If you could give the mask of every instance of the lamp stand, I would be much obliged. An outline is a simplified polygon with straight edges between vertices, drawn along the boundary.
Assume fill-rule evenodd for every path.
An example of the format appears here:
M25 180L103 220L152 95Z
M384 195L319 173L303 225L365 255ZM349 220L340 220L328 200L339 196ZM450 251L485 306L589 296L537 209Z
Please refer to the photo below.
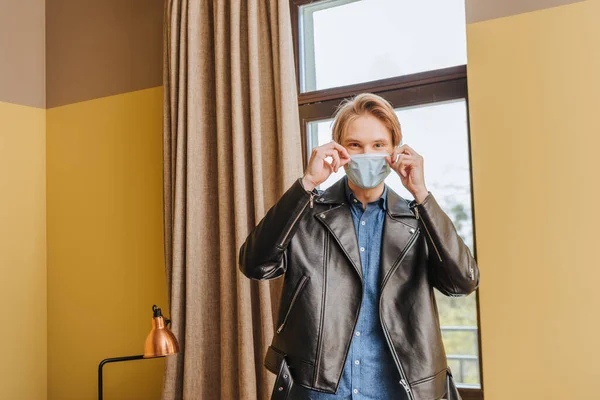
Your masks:
M134 356L118 357L105 359L100 362L98 368L98 399L101 400L103 399L103 365L110 363L145 359L143 355L136 355ZM152 357L155 358L161 358L159 357Z
M103 400L103 366L108 363L155 358L161 358L170 355L175 354L179 352L179 346L176 338L167 326L171 321L164 318L160 308L153 304L152 329L148 335L145 342L143 355L109 358L103 360L99 363L98 370L98 399Z

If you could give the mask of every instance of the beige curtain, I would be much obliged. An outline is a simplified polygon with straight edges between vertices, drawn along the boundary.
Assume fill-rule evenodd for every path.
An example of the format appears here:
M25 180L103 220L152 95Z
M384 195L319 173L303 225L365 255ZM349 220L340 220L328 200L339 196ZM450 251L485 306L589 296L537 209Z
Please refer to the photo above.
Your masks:
M253 281L242 276L237 267L238 251L250 230L302 172L301 151L291 26L288 0L167 0L165 16L164 69L164 191L166 268L173 330L180 342L183 352L167 359L163 399L269 399L274 377L263 366L264 355L271 340L281 285L280 279L270 283Z

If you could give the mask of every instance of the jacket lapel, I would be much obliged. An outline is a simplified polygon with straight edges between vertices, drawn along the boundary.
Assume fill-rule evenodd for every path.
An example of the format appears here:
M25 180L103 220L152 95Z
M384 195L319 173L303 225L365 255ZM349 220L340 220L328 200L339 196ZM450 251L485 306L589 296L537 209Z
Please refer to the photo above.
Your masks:
M357 236L354 227L351 213L349 207L344 203L336 207L317 214L317 217L332 234L350 261L361 279L363 279Z
M330 232L342 249L347 258L349 259L360 278L363 279L358 243L350 209L346 203L344 178L342 178L321 194L314 202L324 204L330 204L332 208L314 215Z
M382 239L381 268L382 272L381 274L382 284L395 265L399 262L404 250L417 230L418 224L414 214L410 209L407 201L388 187L387 208Z

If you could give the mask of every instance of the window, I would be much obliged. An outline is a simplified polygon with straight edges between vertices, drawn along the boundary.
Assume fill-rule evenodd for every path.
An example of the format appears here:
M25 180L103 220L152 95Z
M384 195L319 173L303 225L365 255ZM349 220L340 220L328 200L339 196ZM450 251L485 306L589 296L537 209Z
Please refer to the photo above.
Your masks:
M464 0L422 0L418 1L384 0L326 0L300 6L300 63L301 92L307 92L397 76L466 64L466 38Z
M468 113L464 4L462 0L426 0L419 2L404 0L291 0L291 7L298 76L299 108L305 166L312 148L331 141L331 126L333 114L342 100L363 92L375 93L387 99L394 106L402 126L404 141L424 156L427 186L453 221L460 235L476 256L473 218ZM443 337L449 364L464 399L482 399L480 347L477 303L478 293L463 298L450 298L436 292ZM407 199L413 200L394 173L385 180L392 189ZM326 188L345 174L343 168L321 185L321 190Z

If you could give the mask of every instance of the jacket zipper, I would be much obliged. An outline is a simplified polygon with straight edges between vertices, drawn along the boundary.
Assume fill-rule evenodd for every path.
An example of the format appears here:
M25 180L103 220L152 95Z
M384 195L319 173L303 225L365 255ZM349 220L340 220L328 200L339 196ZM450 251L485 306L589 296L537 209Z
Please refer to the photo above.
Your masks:
M400 383L401 383L407 393L410 399L411 398L412 398L411 390L409 385L406 381L405 379L401 379Z
M379 310L380 320L385 337L392 354L394 361L397 367L401 377L400 384L402 385L406 392L409 400L415 400L411 389L406 377L404 370L390 338L385 324L382 318L381 299L380 295ZM398 265L400 265L406 255L415 243L418 236L418 231L416 231L412 238L410 243L404 252L401 256L400 260L395 268L389 272L388 277L390 276L392 272L396 270ZM387 283L387 279L385 279L383 284ZM382 285L382 293L384 287Z
M327 267L329 239L329 233L326 231L324 239L324 248L323 271L323 284L322 293L320 323L319 331L317 341L317 350L315 360L315 368L313 376L313 386L316 386L321 357L322 345L322 340L323 326L325 314L326 306L327 273Z
M307 276L303 276L291 300L290 305L289 305L283 321L278 328L277 331L278 334L282 331L287 321L288 317L295 302L298 296L301 292L308 279L308 277Z
M417 220L421 219L422 223L429 238L438 257L440 262L443 262L439 251L435 243L432 238L425 222L420 216L419 214L418 207L415 207L415 212L416 218Z
M290 225L281 241L279 246L283 248L283 245L286 241L292 229L295 225L298 220L302 215L307 206L310 205L310 208L313 208L313 201L315 194L316 193L312 192L311 191L309 201L305 204L300 212L293 221Z

